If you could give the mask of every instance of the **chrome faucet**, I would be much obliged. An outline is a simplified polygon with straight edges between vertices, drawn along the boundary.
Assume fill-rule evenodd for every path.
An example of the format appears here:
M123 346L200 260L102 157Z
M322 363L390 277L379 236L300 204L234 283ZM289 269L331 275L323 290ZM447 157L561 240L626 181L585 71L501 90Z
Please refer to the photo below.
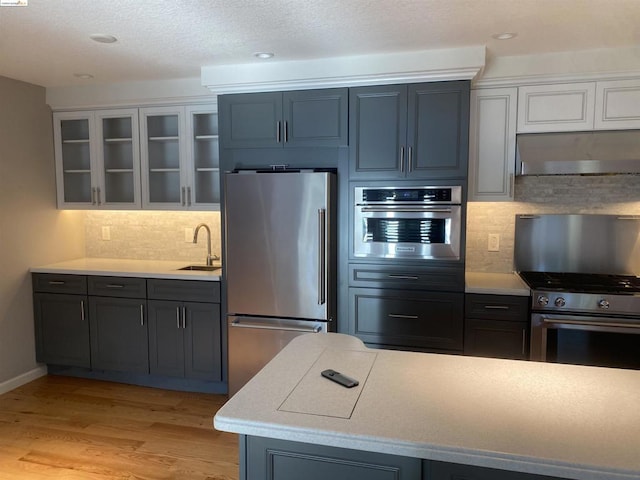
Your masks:
M206 265L211 266L214 260L219 260L219 257L216 255L212 255L211 250L211 232L209 227L206 224L202 223L198 224L194 232L193 243L197 244L198 235L200 228L205 228L207 235L207 252Z

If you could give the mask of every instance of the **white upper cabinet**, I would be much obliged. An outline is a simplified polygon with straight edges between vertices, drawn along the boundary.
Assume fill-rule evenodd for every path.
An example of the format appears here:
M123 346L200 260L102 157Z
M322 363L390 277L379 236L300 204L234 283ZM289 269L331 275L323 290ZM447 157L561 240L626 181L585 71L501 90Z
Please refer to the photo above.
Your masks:
M196 105L198 106L152 107L140 109L141 149L143 208L150 209L177 210L181 209L210 210L219 209L220 197L220 178L218 154L218 118L216 105Z
M518 88L518 110L517 133L525 133L576 131L594 130L594 123L595 91L596 87L595 82L579 83L525 86Z
M596 106L595 129L640 129L640 80L632 80L602 81L596 83Z
M470 100L469 175L469 201L506 201L513 200L514 190L517 97L518 89L514 87L492 89L472 90Z
M58 112L54 114L54 135L58 209L134 209L140 207L140 163L137 108L94 112Z

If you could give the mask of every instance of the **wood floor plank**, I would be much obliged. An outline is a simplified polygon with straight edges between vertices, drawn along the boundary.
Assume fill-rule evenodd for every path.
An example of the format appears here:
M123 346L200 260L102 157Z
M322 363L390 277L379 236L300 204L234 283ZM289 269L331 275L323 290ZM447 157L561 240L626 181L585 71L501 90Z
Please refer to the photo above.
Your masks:
M228 400L224 395L179 392L100 381L56 376L46 376L0 396L0 480L11 479L43 480L47 479L118 480L165 480L238 480L238 440L236 435L215 431L212 425L213 414Z

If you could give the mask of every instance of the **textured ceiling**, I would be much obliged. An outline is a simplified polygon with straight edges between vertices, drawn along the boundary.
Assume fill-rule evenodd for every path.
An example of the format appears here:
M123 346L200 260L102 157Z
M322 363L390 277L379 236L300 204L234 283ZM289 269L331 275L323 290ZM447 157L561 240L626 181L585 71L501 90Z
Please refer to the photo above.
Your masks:
M385 53L478 45L486 45L489 56L501 56L617 47L640 46L640 0L126 0L29 0L27 7L0 7L0 75L44 86L57 86L177 78L200 77L200 66L257 62L252 53L271 50L277 56L269 61L307 59L376 53ZM101 44L88 39L94 33L113 34L119 41L113 44ZM490 36L501 32L518 32L516 39L499 42ZM74 73L91 73L95 78L87 81L75 78Z

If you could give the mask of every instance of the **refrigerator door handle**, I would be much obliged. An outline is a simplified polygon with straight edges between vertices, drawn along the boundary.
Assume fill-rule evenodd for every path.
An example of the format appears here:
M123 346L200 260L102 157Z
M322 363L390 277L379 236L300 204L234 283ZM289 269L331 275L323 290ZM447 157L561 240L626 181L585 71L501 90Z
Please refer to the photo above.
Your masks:
M318 305L323 305L326 300L326 255L325 251L326 247L326 209L318 209L319 235L318 269Z
M278 325L270 325L263 323L254 322L248 321L242 321L239 319L231 321L230 326L237 328L247 328L267 330L271 330L290 331L306 333L318 333L322 331L322 325L316 323L308 327L290 327Z

